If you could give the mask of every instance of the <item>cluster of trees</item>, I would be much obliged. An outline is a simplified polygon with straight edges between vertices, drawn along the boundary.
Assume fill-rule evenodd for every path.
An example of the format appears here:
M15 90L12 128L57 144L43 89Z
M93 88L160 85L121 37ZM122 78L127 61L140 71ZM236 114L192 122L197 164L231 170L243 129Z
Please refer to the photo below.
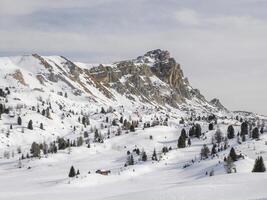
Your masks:
M240 133L237 134L239 140L239 137L241 137L242 141L246 141L246 137L248 137L254 139L259 139L260 135L260 133L263 134L264 132L264 126L259 127L255 126L254 129L252 124L247 122L248 121L243 121L240 128ZM236 138L235 137L235 130L233 126L234 125L229 125L227 131L227 138L230 139Z
M0 103L0 118L1 120L1 115L4 114L9 114L10 110L9 108L6 108L5 104Z
M45 143L39 143L39 144L35 142L33 142L30 149L31 157L39 157L41 156L41 152L45 155L47 155L49 153L57 153L58 148L55 142L53 142L48 145L44 142ZM22 153L22 155L21 159L25 159L24 155ZM30 156L27 154L26 158L27 158Z
M191 137L195 137L200 138L200 137L202 134L202 130L200 124L196 123L198 124L193 125L189 130L189 136Z
M186 139L187 141L188 146L192 145L191 144L191 139L189 138L188 137L186 133L186 131L187 130L183 129L181 130L181 134L178 140L178 145L177 143L178 148L185 148L186 146Z
M209 157L210 153L210 149L209 148L205 143L201 149L200 156L202 161L202 159L206 159Z
M5 97L10 94L10 91L8 87L7 87L4 89L0 88L0 97L6 98Z
M242 141L246 141L246 137L248 136L250 138L255 139L259 139L260 135L260 133L263 134L264 132L264 128L263 124L260 128L257 126L255 126L255 123L250 123L246 121L244 121L241 125L241 130L240 135L242 139Z
M72 178L77 176L80 175L80 172L78 168L77 173L74 167L72 165L71 167L68 175L70 179L71 178Z
M137 160L145 162L149 159L148 158L147 154L144 149L140 152L141 151L137 148L135 148L132 154L130 151L127 151L127 157L125 165L124 165L125 167L130 165L134 165L135 163L134 155L133 153L135 153L135 155L139 156L139 159ZM157 161L159 160L158 157L157 153L155 148L154 148L151 158L152 161ZM162 153L165 154L171 150L173 149L171 147L167 148L169 147L163 147L162 149Z
M94 142L103 143L104 141L104 139L101 133L99 133L101 132L97 130L99 129L96 129L94 135Z
M41 153L43 153L43 155L46 155L50 153L57 153L58 150L63 150L67 148L79 146L81 146L84 144L84 140L82 136L81 136L74 140L70 141L69 139L67 140L61 137L59 137L58 136L57 141L51 142L49 145L44 142L45 143L39 143L33 142L31 146L30 151L31 156L30 157L28 153L26 157L26 158L33 157L41 157ZM23 153L21 159L25 159ZM88 143L88 147L90 147L90 143Z
M50 109L48 106L47 108L42 110L41 114L46 117L50 119L51 118ZM37 113L39 110L38 108Z
M256 158L254 166L252 172L265 172L266 170L264 162L262 156L261 156L257 158Z
M78 121L80 122L85 126L83 127L89 126L87 125L91 125L90 124L89 116L82 116L82 120L79 116Z

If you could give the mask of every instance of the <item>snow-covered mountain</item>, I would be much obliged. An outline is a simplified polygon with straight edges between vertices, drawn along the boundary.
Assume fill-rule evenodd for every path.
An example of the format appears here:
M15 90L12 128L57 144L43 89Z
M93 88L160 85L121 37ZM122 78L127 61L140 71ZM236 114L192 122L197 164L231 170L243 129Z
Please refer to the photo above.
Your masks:
M16 57L0 57L0 199L74 199L190 199L230 199L232 191L237 191L242 194L231 199L258 198L250 192L260 176L251 176L251 170L255 159L259 154L266 158L265 125L266 117L247 112L231 112L216 99L209 101L196 89L190 85L179 64L171 57L169 52L157 49L136 58L107 64L90 64L72 61L62 56L41 56L36 54ZM233 146L238 154L242 154L231 168L239 173L227 177L224 160ZM242 122L250 129L242 142L239 132ZM80 171L75 178L67 178L72 165ZM206 157L199 156L204 147L211 148ZM234 137L228 139L229 125L233 125ZM261 131L260 140L252 139L252 133ZM262 194L266 195L266 189L261 187ZM226 184L230 179L233 189ZM250 189L242 193L244 187ZM212 186L218 186L217 192ZM226 188L230 193L224 194ZM218 131L222 137L218 138ZM221 141L216 144L215 139ZM245 182L248 178L252 182ZM218 196L218 191L223 195Z
M149 52L135 59L117 62L103 65L101 64L95 66L88 64L73 62L62 56L40 56L36 54L16 57L6 57L0 58L1 84L4 87L13 87L21 91L39 91L47 94L53 92L59 94L67 93L74 96L93 102L103 103L108 106L114 103L118 105L126 102L120 99L127 98L127 103L144 103L161 107L173 107L187 110L197 108L207 112L214 112L222 110L215 104L208 102L200 92L192 87L184 76L180 65L171 57L169 52L158 49Z

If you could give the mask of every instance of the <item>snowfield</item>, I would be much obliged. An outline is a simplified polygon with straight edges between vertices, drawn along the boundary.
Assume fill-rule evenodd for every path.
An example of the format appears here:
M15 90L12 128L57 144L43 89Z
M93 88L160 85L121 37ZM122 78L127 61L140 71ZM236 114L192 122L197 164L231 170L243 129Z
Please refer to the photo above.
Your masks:
M221 110L197 98L189 99L178 108L174 108L169 105L160 105L155 102L145 103L140 96L132 95L132 100L114 89L105 85L98 85L84 70L78 79L75 75L80 70L63 57L55 56L41 57L42 62L36 60L38 56L10 57L0 58L0 89L5 90L6 96L0 98L0 104L9 110L2 113L0 120L0 200L46 200L50 199L63 200L134 200L138 199L151 200L205 200L209 199L230 200L247 200L267 199L267 173L251 173L255 160L258 156L262 156L264 161L267 161L267 133L260 134L259 141L248 138L243 142L237 141L237 134L240 130L241 123L235 116L253 122L255 127L260 127L267 118L252 113L238 112L228 112ZM203 145L207 145L211 151L212 145L212 138L218 128L226 137L228 125L233 125L235 132L235 138L229 140L227 148L206 159L200 159L200 153ZM59 145L57 141L59 137L76 144L52 153L45 154L41 151L40 156L32 157L30 150L33 142ZM191 137L191 146L177 149L177 144L183 128L188 136L189 129L195 124L199 124L202 130L200 138ZM234 163L237 173L226 174L224 158L228 156L229 152L232 147L244 157ZM169 95L170 87L154 75L150 79L154 86L165 90L160 94ZM135 61L137 66L146 63L152 66L155 60L149 57L145 57ZM132 150L138 149L147 153L147 161L142 161L141 155ZM81 173L72 178L68 176L71 166ZM125 166L129 156L127 152L133 156L134 164ZM87 69L95 67L95 65L75 63L80 66ZM95 140L96 129L102 138L104 143ZM125 75L119 81L123 83L131 76ZM158 160L152 160L152 154L155 149ZM216 120L206 120L212 114L216 116ZM209 123L214 123L214 130L209 130ZM30 120L32 120L33 130L28 129ZM83 138L83 145L78 145L79 138ZM162 152L163 147L170 150L166 153ZM20 126L18 122L19 116L23 120ZM97 170L108 173L104 174L95 173ZM109 99L104 92L113 97ZM133 126L136 131L129 131ZM147 123L151 125L144 127Z
M0 175L1 179L0 186L0 195L1 199L73 199L177 199L262 199L267 198L267 192L265 188L267 181L267 177L266 173L251 173L255 158L261 154L267 160L265 142L267 138L264 134L259 142L249 141L236 147L236 151L245 154L245 159L236 162L237 173L230 174L226 174L223 165L223 157L228 154L229 150L221 152L217 158L200 161L199 156L200 149L204 143L208 143L209 136L213 135L214 131L207 132L208 139L204 140L192 139L192 146L184 149L176 149L177 138L179 134L179 129L159 126L142 130L109 139L102 144L92 144L92 148L80 147L73 147L68 155L68 150L60 151L56 154L50 155L46 158L23 160L23 168L17 168L18 158L4 159L0 159ZM175 149L162 156L159 162L152 161L142 162L130 167L123 167L126 159L126 150L130 150L134 147L144 148L148 152L152 152L154 146L158 151L166 144L173 147ZM80 174L78 178L69 179L67 175L71 165L80 170ZM107 169L111 170L111 175L105 176L93 173L98 169ZM211 177L206 175L206 171L210 172L213 168L215 175ZM237 145L235 139L229 143L233 146ZM183 167L187 162L191 165L184 169ZM149 140L149 135L153 135L153 140ZM192 164L191 159L197 161ZM30 165L31 169L27 169ZM87 174L90 170L91 174Z

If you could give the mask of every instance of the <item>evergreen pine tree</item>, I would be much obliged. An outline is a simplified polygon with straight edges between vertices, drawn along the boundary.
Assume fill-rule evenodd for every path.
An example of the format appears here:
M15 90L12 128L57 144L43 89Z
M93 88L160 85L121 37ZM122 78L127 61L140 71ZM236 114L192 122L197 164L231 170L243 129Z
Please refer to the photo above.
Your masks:
M38 144L35 142L33 142L31 146L31 147L30 151L33 157L39 157L40 155L40 148L39 144Z
M262 156L258 157L255 161L255 162L252 172L265 172L266 171L264 163Z
M229 125L227 131L227 135L228 139L233 139L235 137L234 133L234 129L232 125Z
M134 165L134 159L132 154L130 154L127 158L127 164L126 162L127 167L129 165Z
M157 161L158 161L157 154L156 155L156 150L154 149L152 156L152 160Z
M255 139L259 139L259 129L256 127L255 127L252 132L252 138Z
M19 116L17 120L18 125L22 125L22 120L20 116Z
M209 157L210 151L207 145L205 143L202 148L200 153L201 159L205 159Z
M183 136L181 134L178 140L178 146L177 144L178 148L185 148L186 146L186 138Z
M94 142L99 142L99 136L98 129L95 130L94 138Z
M264 132L264 127L262 126L260 130L260 133L263 134Z
M185 138L187 138L186 131L187 130L183 129L181 131L181 136Z
M75 177L76 173L74 167L72 165L69 172L69 175L68 175L70 178Z
M119 121L122 125L123 122L123 118L122 115Z
M106 113L103 107L101 107L101 113L104 114Z
M77 140L77 146L82 146L84 142L83 137L81 135Z
M249 130L248 127L248 121L247 123L246 121L242 123L241 126L241 133L239 134L243 135L247 135Z
M232 147L230 151L229 155L234 162L237 161L237 156L234 148Z
M231 157L229 155L226 159L225 157L225 162L224 166L227 173L232 173L234 169L235 172L235 166L233 161Z
M222 142L223 138L222 133L220 129L217 129L214 136L215 141L219 144Z
M214 126L213 123L210 123L209 126L209 130L213 130Z
M33 130L33 123L31 119L28 124L28 129Z
M214 144L211 151L211 154L214 155L217 153L217 148L216 150L217 145L215 144Z
M191 140L192 139L188 138L188 146L191 146Z
M130 128L130 132L135 132L135 128L133 124L131 124Z
M196 124L195 135L198 139L199 137L200 139L201 133L202 135L201 128L200 124Z
M193 125L189 130L189 136L192 137L195 135L195 127Z
M141 160L143 161L147 161L147 155L145 151L143 149L141 156Z

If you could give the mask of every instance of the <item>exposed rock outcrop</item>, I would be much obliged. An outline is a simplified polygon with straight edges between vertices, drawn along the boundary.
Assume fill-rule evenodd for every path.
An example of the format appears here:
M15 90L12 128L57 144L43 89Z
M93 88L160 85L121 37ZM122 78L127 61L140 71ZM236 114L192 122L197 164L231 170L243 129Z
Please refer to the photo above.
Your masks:
M219 99L215 98L211 100L210 103L212 105L222 111L228 111L221 103Z
M170 55L168 51L157 49L149 52L132 60L121 61L109 66L100 65L91 69L90 74L95 80L115 89L120 93L130 97L133 95L137 96L143 101L154 102L163 105L168 104L172 106L177 107L187 99L191 99L196 96L205 102L205 99L198 90L193 90L190 86L188 81L184 76L180 66Z

